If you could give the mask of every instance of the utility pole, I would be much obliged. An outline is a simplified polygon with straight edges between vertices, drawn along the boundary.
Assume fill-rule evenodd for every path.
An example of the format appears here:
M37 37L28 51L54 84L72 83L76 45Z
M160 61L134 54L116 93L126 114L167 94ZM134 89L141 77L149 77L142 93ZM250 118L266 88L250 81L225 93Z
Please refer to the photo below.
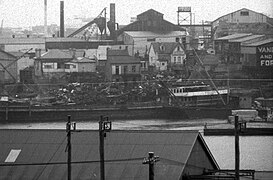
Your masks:
M100 116L99 127L99 142L100 162L100 174L101 180L105 180L105 173L104 152L104 139L106 136L106 132L110 132L111 128L112 130L112 126L111 122L108 117Z
M149 152L148 159L145 158L143 161L143 164L149 164L149 180L154 180L154 166L155 162L159 161L159 157L158 156L154 156L154 152Z
M238 180L240 179L239 175L240 167L239 168L240 162L240 156L239 141L239 131L238 124L239 126L238 119L238 115L236 115L235 118L235 179Z
M69 180L71 180L71 153L72 149L71 144L71 131L75 131L76 129L76 123L72 122L71 124L71 115L68 115L68 120L66 125L67 139L67 146L65 152L67 152L67 173L68 171L67 178ZM72 130L71 128L72 126Z

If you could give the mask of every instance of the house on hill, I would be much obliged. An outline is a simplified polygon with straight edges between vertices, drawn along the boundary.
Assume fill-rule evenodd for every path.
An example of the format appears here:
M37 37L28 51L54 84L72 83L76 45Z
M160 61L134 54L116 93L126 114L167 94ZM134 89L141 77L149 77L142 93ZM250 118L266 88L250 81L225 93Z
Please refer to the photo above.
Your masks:
M89 57L84 57L85 52L81 50L75 51L77 50L72 49L69 51L62 50L56 49L51 49L46 52L42 54L40 49L36 49L36 55L34 63L35 73L36 78L40 80L42 79L44 80L48 80L51 82L60 81L63 79L65 82L65 78L68 73L92 73L96 72L96 60L94 56L92 59Z
M105 68L105 76L108 81L124 82L133 81L137 81L141 80L141 74L140 70L141 66L140 58L138 57L133 56L129 56L128 51L127 49L123 50L116 50L108 49L107 52L107 60Z
M178 69L183 70L183 66L185 66L186 57L186 53L184 47L181 43L173 42L164 42L160 43L158 42L154 42L156 43L152 43L148 52L149 58L149 64L150 66L154 66L156 70L163 71L167 71L168 67L173 70L175 69L178 70Z
M198 131L186 131L148 130L150 131L138 130L123 131L121 130L113 130L105 136L104 145L105 171L105 178L113 180L145 179L149 179L149 166L142 161L147 157L149 152L154 152L154 155L159 157L159 161L155 162L154 177L158 180L175 179L179 180L184 179L194 179L195 176L202 177L211 177L211 175L205 175L208 170L218 171L219 167L201 135ZM0 179L26 180L33 179L45 179L58 180L67 179L67 160L66 143L67 133L63 130L20 130L2 129L0 132L1 137L0 142L1 147L0 152ZM85 130L78 132L74 132L71 137L72 151L71 179L100 179L99 131L91 130Z

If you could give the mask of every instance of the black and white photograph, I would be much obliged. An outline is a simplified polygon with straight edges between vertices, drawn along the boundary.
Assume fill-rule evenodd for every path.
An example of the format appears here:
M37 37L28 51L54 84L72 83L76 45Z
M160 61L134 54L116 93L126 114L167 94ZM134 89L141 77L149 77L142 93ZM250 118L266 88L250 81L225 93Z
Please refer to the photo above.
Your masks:
M267 0L113 0L0 0L0 180L243 180L273 180L273 0Z

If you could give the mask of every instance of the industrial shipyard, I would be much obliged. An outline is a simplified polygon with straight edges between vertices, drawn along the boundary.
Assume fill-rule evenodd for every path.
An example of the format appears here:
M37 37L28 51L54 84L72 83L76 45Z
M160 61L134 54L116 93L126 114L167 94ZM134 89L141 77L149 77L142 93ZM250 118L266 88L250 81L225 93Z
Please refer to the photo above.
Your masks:
M97 14L89 14L85 6L79 14L71 16L67 6L82 7L81 3L64 1L58 1L58 8L53 8L53 0L40 0L39 10L43 12L42 24L32 24L27 27L4 25L10 23L5 14L0 12L0 123L0 180L12 179L17 180L35 179L39 180L56 179L79 180L83 179L106 180L131 180L135 179L164 180L168 179L189 180L219 179L224 180L269 180L273 179L272 151L273 145L273 21L272 15L238 5L238 9L225 14L220 14L213 19L196 20L206 12L198 11L196 4L183 7L183 3L174 3L175 11L168 8L160 12L151 3L146 6L144 2L137 15L121 17L124 13L121 9L134 7L124 6L124 2L101 2L106 7L96 10ZM58 19L52 24L52 14L58 14ZM0 7L10 3L5 0L0 2ZM26 25L34 20L26 20ZM127 19L127 24L120 20ZM162 5L167 2L159 0ZM214 2L217 7L222 5ZM97 7L92 3L92 9Z

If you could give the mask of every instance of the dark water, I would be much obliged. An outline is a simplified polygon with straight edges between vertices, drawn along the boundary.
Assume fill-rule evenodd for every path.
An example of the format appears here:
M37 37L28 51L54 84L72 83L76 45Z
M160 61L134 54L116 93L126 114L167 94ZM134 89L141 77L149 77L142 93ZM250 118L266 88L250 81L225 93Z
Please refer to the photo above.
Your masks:
M257 171L273 171L273 136L245 136L240 138L240 169L253 169ZM200 120L196 121L190 120L177 121L161 120L131 120L113 121L112 123L113 129L130 130L161 130L165 129L170 130L198 130L202 133L205 122L210 126L226 124L225 120L217 120L211 119L209 120ZM220 167L222 169L234 169L234 148L234 137L230 136L203 136L208 146ZM13 124L0 124L0 129L65 129L66 122L52 122L50 123L35 123ZM98 129L98 122L77 122L77 129Z

